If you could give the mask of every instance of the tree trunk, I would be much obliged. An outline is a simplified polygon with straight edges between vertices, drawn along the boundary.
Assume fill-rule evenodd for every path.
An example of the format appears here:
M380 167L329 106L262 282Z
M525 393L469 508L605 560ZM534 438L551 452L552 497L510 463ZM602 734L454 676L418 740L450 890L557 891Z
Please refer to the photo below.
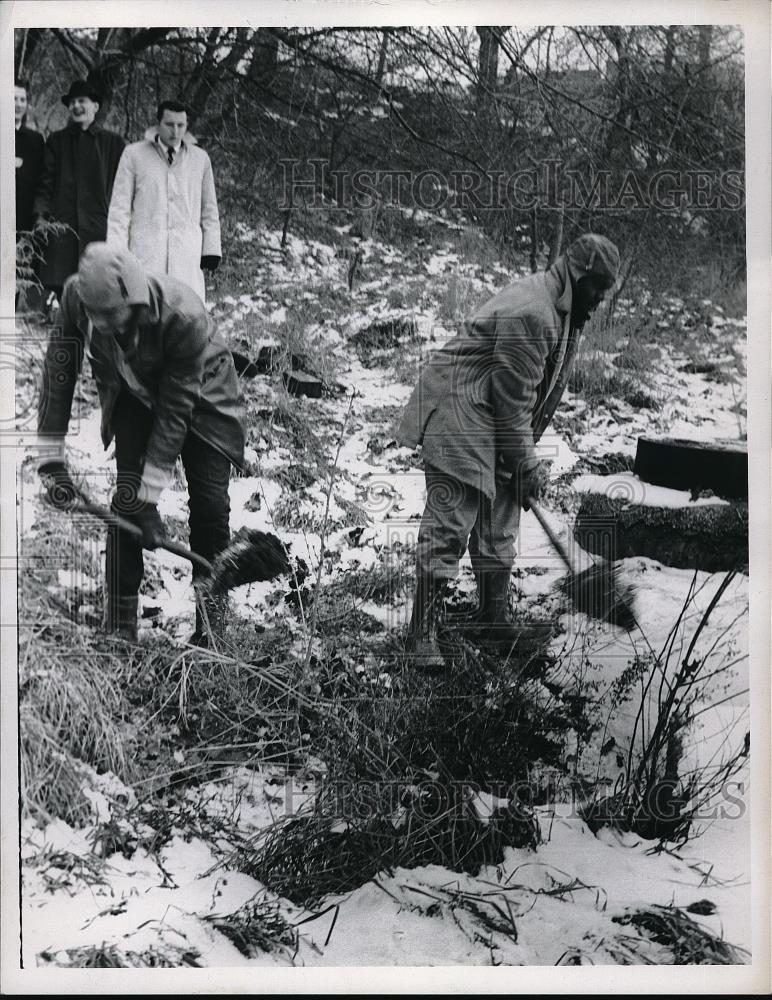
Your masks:
M480 41L476 95L476 107L478 116L487 117L494 105L498 74L499 42L498 28L488 26L481 26L476 28Z
M229 53L219 64L218 79L226 84L226 95L223 101L219 117L220 125L231 119L236 112L238 105L238 99L243 81L238 68L250 48L251 43L248 28L239 27L236 32L236 37Z
M551 267L555 262L560 254L563 240L565 204L561 201L558 211L555 227L550 244L550 249L547 268Z
M675 36L676 28L671 25L666 28L665 38L664 61L664 72L665 84L669 83L672 73L675 51Z
M247 73L248 80L260 86L264 86L269 83L276 73L278 66L278 56L279 38L271 28L260 27L253 38L253 53Z
M630 135L627 129L630 125L630 64L629 47L632 37L633 28L628 33L621 26L605 26L604 33L613 45L616 53L616 83L617 106L614 117L616 122L610 127L607 140L607 153L610 163L622 170L630 163Z
M190 108L191 116L194 120L203 117L204 110L208 99L213 90L219 74L215 56L221 37L221 28L217 27L209 30L206 41L205 49L200 66L196 70L185 89L186 102Z
M374 79L377 86L380 87L383 81L386 66L386 62L389 42L390 29L386 28L382 33L377 66Z
M98 50L91 63L87 78L103 95L103 99L97 120L103 120L113 95L116 83L126 64L139 53L153 46L167 36L172 28L129 28L127 29L99 29L106 45L109 40L109 50Z
M710 62L710 55L712 40L713 25L708 24L699 26L698 45L698 62L700 70L705 70Z
M538 242L539 238L538 225L538 211L536 205L531 209L530 254L530 267L533 274L538 270Z
M35 28L18 30L15 42L15 76L25 77L27 67L30 63L35 50L45 34L45 29L36 29Z
M712 112L712 76L710 64L713 25L707 25L700 25L698 39L698 66L699 70L698 83L698 104L700 111L708 117Z

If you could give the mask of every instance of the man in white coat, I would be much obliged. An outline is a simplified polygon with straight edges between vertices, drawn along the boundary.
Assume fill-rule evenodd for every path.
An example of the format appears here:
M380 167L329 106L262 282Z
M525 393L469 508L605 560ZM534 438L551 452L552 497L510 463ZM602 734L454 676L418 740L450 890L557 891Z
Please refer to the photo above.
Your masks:
M186 137L188 121L185 106L178 102L166 100L157 109L157 127L148 131L145 138L126 147L117 170L108 214L107 243L129 248L150 273L170 275L188 285L205 301L204 270L215 270L221 259L220 224L211 162L207 154Z

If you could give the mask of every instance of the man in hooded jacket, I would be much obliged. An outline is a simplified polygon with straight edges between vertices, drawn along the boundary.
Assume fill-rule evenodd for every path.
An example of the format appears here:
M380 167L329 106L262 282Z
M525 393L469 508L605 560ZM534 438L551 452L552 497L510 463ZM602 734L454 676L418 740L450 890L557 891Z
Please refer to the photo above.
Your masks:
M100 242L87 247L76 274L64 284L59 327L52 332L46 356L38 428L45 459L38 469L48 488L48 499L60 509L69 509L77 492L64 460L64 442L84 352L89 355L102 406L102 439L106 449L114 438L118 478L111 509L142 528L142 541L114 526L108 530L106 568L106 628L133 640L137 634L138 591L143 574L143 548L155 549L166 537L156 503L180 456L185 470L189 499L190 548L210 561L229 544L229 478L231 465L242 466L244 445L244 411L238 380L228 346L215 330L202 302L189 287L170 277L149 275L129 251ZM221 599L198 606L194 642L206 642L206 619L215 633L222 631L225 605Z
M509 616L508 585L514 560L520 508L529 510L528 497L538 499L548 479L547 464L537 455L537 443L547 427L563 393L574 361L581 328L616 280L620 255L615 245L602 235L584 234L549 269L514 282L492 297L466 323L463 331L429 359L407 405L400 428L400 438L411 447L422 446L427 496L417 544L417 585L406 645L418 665L428 670L441 669L444 663L437 641L437 617L448 581L453 579L468 543L479 599L478 621L489 640L512 645L521 635Z

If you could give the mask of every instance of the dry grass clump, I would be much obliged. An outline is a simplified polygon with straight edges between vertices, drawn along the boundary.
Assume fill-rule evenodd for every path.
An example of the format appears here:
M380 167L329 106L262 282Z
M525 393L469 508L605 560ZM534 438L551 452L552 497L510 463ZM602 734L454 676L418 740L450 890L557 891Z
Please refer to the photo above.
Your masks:
M644 372L619 371L605 363L603 353L578 360L571 374L569 384L570 389L590 404L607 402L613 398L619 398L637 409L658 409L663 402L647 391Z
M366 817L340 821L325 814L331 789L324 791L311 815L288 818L261 834L255 841L238 852L239 869L271 885L272 890L297 903L313 904L327 895L350 891L371 880L380 872L435 864L457 871L477 872L484 865L498 863L508 846L535 847L538 839L536 821L527 809L506 809L486 823L480 822L470 804L468 792L459 784L443 788L434 782L427 782L425 791L416 786L402 790L403 803L389 815L385 814L396 790L385 783L382 801L366 806L374 811ZM366 780L361 783L369 794L374 787ZM359 809L367 808L360 800Z
M177 782L198 781L229 762L240 762L254 757L290 762L301 741L297 726L297 709L299 694L299 668L291 650L291 638L281 630L257 633L245 623L238 628L235 622L221 652L177 646L158 640L143 662L141 676L138 671L136 696L159 725L167 729L174 727L179 733L191 763L171 776Z
M712 934L695 921L683 910L675 906L661 906L656 905L646 908L637 908L626 911L623 915L612 917L613 922L633 928L641 935L664 948L666 954L670 954L672 965L735 965L748 964L751 956L746 950L728 943ZM624 943L636 953L639 949L634 939L627 936ZM666 960L659 956L656 964L663 964Z
M53 965L64 968L156 968L201 967L200 955L195 949L167 948L162 951L158 948L151 947L141 953L122 949L115 945L104 943L100 945L90 945L58 952L43 951L38 956L38 965Z
M127 694L128 669L125 651L84 627L65 620L40 588L36 604L41 623L22 630L19 652L19 725L22 807L25 814L45 819L55 815L78 826L86 822L92 813L84 792L94 775L112 771L121 782L130 783L137 774L135 763L138 735ZM36 588L27 580L27 595Z
M91 806L81 791L88 783L87 772L81 763L61 745L56 732L39 718L34 707L22 704L19 713L20 737L20 788L22 813L44 821L57 816L75 827L85 825L91 817Z
M202 918L209 924L226 937L245 957L252 959L263 953L280 951L292 959L296 955L298 947L298 931L282 916L280 904L268 898L267 893L262 893L247 902L234 912L226 914L207 914Z
M93 821L93 810L87 794L96 776L110 772L128 787L140 780L143 792L199 781L232 762L262 756L286 761L301 743L297 722L297 672L290 655L291 636L267 633L258 637L252 628L233 629L237 656L176 645L159 631L150 643L127 644L69 619L78 610L51 585L52 570L43 568L26 573L21 580L21 597L28 623L21 628L19 653L20 772L23 814L45 821L57 816L78 827ZM40 540L43 548L66 547L51 535ZM172 757L183 746L187 752L182 766ZM62 563L62 552L52 564Z
M477 872L481 866L500 861L507 846L536 847L539 832L526 794L512 791L517 781L525 781L535 760L556 764L562 749L561 733L569 727L561 705L537 682L526 677L525 664L480 658L473 650L462 653L443 679L428 679L395 661L388 685L376 688L374 678L341 669L319 674L325 698L304 709L300 721L325 768L314 804L306 812L288 817L239 848L227 861L287 898L303 903L361 886L382 870L436 864L458 871ZM474 802L479 791L499 798L491 816L481 816Z

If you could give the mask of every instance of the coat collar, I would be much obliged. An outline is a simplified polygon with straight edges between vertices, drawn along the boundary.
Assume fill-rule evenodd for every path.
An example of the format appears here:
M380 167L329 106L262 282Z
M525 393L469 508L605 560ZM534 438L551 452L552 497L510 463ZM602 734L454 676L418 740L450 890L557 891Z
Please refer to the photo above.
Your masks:
M102 127L94 120L85 131L81 129L80 125L74 122L68 122L66 129L74 134L77 134L84 131L90 134L95 135L102 131Z
M159 134L155 132L155 135L151 137L151 141L157 146L164 156L166 156L166 149L168 148L162 141ZM183 150L187 150L188 146L184 138L181 140L180 147L175 152L175 156Z
M157 125L151 125L145 129L143 134L144 139L153 144L160 141ZM188 130L182 140L182 144L187 148L198 144L196 137Z

